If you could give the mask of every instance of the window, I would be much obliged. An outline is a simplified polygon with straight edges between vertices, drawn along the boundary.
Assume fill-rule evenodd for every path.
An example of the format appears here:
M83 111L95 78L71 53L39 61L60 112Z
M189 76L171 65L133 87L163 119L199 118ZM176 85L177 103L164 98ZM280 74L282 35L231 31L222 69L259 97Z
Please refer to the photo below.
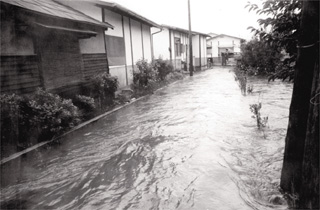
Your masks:
M174 42L175 46L175 56L181 56L181 43L180 38L176 38L175 36L174 40L175 44Z
M125 48L124 39L123 37L119 37L106 35L106 44L107 54L109 65L110 66L125 65Z

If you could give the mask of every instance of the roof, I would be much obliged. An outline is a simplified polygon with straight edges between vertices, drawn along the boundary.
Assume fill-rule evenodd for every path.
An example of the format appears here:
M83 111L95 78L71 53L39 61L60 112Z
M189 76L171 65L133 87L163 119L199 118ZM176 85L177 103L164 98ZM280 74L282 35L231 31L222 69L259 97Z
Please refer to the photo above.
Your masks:
M153 26L159 28L160 28L160 25L146 18L135 12L134 12L119 4L111 1L105 1L107 0L102 1L98 0L91 0L87 2L94 2L97 6L105 8L120 14L127 16L131 18L145 23L151 26Z
M49 25L36 22L33 22L34 25L42 27L47 29L51 29L63 31L76 33L81 34L84 36L90 37L91 36L96 36L97 34L97 32L86 30L73 29L64 27L58 26Z
M234 38L242 40L246 40L245 39L238 37L233 36L224 34L220 34L218 35L210 38L207 40L211 40L219 37L225 36Z
M107 23L103 23L88 16L70 7L61 4L55 1L51 0L0 0L0 2L2 2L18 7L38 13L51 16L70 20L79 22L98 26L106 28L113 28L112 24Z
M189 32L189 30L180 28L173 26L166 25L162 24L161 27L162 28L167 28L178 31L188 34ZM193 35L197 35L199 34L205 36L209 36L209 35L204 33L193 31L192 30Z

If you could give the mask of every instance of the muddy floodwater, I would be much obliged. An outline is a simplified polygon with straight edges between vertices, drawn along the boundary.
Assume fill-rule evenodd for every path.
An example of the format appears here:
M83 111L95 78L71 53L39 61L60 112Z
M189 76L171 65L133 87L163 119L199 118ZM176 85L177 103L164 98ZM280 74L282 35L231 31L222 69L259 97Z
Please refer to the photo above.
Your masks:
M287 207L278 190L284 149L284 142L288 120L292 84L279 81L269 83L264 79L249 79L249 83L253 85L253 93L246 96L242 95L238 85L230 68L216 67L175 83L84 128L69 135L58 144L38 149L1 166L1 208L49 209L132 209L137 210L158 209L167 210L176 209L213 210L286 209ZM267 126L262 130L258 129L250 111L249 104L262 103L261 115L268 118Z

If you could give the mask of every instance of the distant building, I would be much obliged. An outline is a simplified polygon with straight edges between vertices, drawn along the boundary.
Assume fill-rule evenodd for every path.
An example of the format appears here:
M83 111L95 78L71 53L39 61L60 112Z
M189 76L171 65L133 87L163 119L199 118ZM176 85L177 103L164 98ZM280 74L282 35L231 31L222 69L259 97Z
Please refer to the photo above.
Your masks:
M137 61L144 58L150 62L152 59L151 27L160 27L159 25L136 13L118 4L109 1L89 0L85 1L69 0L58 0L63 4L67 5L86 14L100 21L105 22L106 21L114 26L114 30L109 30L105 31L104 37L106 45L102 47L106 47L109 64L110 74L118 77L120 87L124 87L133 83L133 70Z
M104 31L114 26L106 22L102 23L78 11L51 0L0 0L1 20L1 66L0 71L1 75L1 93L29 93L34 91L38 87L42 87L48 90L62 92L78 88L79 85L92 75L98 72L108 72L108 67L107 60L103 37Z
M212 59L214 63L219 62L217 63L221 63L221 53L225 53L227 49L228 51L230 60L232 61L233 57L240 54L240 49L241 45L245 40L241 38L238 37L221 34L218 35L211 33L212 37L206 40L207 44L207 54L208 58Z
M189 47L189 32L188 30L172 26L162 25L161 30L152 28L153 52L154 59L161 58L166 60L170 60L175 69L180 70L189 70L189 54L190 56ZM193 65L198 69L204 68L207 64L206 54L206 39L207 35L199 32L192 31L193 61Z

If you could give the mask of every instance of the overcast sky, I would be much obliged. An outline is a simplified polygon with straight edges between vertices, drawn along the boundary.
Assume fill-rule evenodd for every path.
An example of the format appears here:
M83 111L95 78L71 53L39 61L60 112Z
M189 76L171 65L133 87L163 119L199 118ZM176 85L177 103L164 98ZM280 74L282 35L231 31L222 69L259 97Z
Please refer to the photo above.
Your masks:
M247 8L243 8L247 5L248 0L190 0L191 6L192 30L204 33L214 32L219 34L222 33L247 39L251 39L252 35L246 27L253 26L258 27L257 20L259 17L253 12L249 13ZM126 7L159 24L164 24L188 29L188 0L111 0ZM261 4L261 0L249 0L252 2Z

